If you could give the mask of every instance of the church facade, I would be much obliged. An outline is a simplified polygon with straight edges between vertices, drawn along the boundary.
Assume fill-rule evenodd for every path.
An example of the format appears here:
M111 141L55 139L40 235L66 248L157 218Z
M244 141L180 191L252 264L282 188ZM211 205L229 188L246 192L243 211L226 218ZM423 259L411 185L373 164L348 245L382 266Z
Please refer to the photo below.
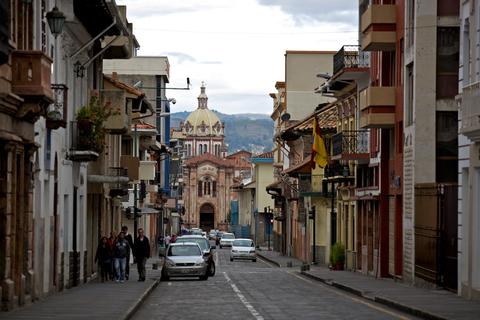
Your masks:
M185 211L183 218L184 226L188 228L199 227L206 231L213 229L226 230L229 218L230 200L230 191L235 173L235 163L227 158L227 147L225 143L224 125L213 111L208 109L208 98L205 91L205 86L202 82L201 92L198 98L198 106L181 125L180 129L182 133L185 157L183 176L183 200Z

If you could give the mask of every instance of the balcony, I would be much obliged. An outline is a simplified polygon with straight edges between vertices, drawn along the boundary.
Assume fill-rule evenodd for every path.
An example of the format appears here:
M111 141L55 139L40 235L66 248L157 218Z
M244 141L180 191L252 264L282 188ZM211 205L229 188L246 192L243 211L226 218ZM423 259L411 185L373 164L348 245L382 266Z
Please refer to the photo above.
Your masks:
M128 169L121 167L109 167L107 171L108 176L111 180L109 187L109 196L113 198L116 197L122 197L127 196L129 191L129 187L128 183L130 179L129 180L128 173Z
M332 156L331 160L355 160L368 159L369 155L368 151L369 134L368 130L354 130L350 131L343 131L332 136L332 140L333 148Z
M361 48L365 51L394 51L396 42L396 5L392 4L373 4L368 6L365 11L361 16Z
M323 174L299 174L298 179L298 184L299 192L300 196L321 197L331 197L332 195L331 190L329 191L327 182Z
M102 103L109 104L116 114L111 115L105 122L104 125L108 133L113 134L124 134L128 133L131 124L130 117L128 112L126 95L124 90L101 90L101 97Z
M395 87L369 87L361 92L359 101L360 109L360 128L386 128L393 127L395 122L395 105L396 101L395 96Z
M461 116L461 122L460 133L466 136L471 140L475 142L480 142L480 111L478 107L478 101L480 101L480 82L475 83L463 88L461 104L460 108Z
M99 155L103 149L103 141L99 141L95 134L95 129L93 123L86 121L72 121L70 135L71 133L71 145L70 150L68 154L68 159L72 161L79 162L84 162L95 161L98 159Z
M18 111L17 116L21 118L27 117L30 119L35 119L39 116L45 114L47 106L54 102L54 98L51 86L51 69L52 59L47 56L41 51L14 51L12 54L12 92L17 95L23 98L25 102L21 109Z
M334 67L333 72L334 76L340 72L347 73L343 78L356 79L358 73L367 72L370 65L369 53L364 52L360 51L358 45L345 45L333 56Z
M156 163L158 162L154 161L140 161L139 172L139 179L142 180L155 180Z
M48 107L47 111L46 120L46 124L47 128L54 130L61 127L66 128L67 118L67 112L68 108L67 104L68 98L68 87L63 84L52 84L51 87L53 92L54 98L54 102Z
M135 181L139 180L139 172L140 162L138 158L133 156L127 155L121 155L120 159L121 167L122 167L127 169L127 173L130 180L131 181Z

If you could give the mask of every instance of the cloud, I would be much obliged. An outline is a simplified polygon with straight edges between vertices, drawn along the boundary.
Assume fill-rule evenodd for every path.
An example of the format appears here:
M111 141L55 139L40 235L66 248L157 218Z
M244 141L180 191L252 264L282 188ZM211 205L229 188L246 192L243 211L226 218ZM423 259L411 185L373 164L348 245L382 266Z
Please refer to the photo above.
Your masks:
M257 0L259 4L266 6L275 6L280 8L284 12L292 16L298 24L307 24L312 21L325 22L338 22L350 25L357 25L358 17L358 2L350 0L278 0Z

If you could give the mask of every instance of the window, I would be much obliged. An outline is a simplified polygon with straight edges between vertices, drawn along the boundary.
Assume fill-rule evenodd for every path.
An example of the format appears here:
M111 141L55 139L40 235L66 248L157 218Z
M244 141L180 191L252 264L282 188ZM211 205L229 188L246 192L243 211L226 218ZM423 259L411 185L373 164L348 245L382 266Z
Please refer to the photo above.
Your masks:
M436 79L436 99L454 99L458 92L458 77L459 55L459 27L439 27L437 30L437 60L436 69L437 74ZM467 65L469 69L469 61L466 61Z
M203 152L206 153L208 152L207 144L204 144L204 147Z
M408 0L407 3L407 19L406 32L406 36L408 41L407 45L409 46L407 47L412 47L414 43L414 34L415 34L414 30L415 24L414 22L415 18L415 0Z
M414 101L414 83L413 62L406 67L406 77L405 96L406 94L405 101L405 116L406 126L409 126L413 124L413 119L414 105L413 107Z
M202 197L203 195L203 185L202 181L199 181L198 184L198 197Z
M437 112L436 117L436 174L437 182L457 182L458 178L458 171L456 170L458 162L458 116L457 112L447 111L443 111L441 112Z
M201 143L199 146L199 154L198 152L199 155L203 154L203 146Z
M469 20L468 18L465 20L463 32L464 36L463 46L462 51L463 49L462 63L463 67L462 68L463 73L462 71L463 87L467 86L470 82L470 69L471 65L470 50L470 39L469 30L470 26L469 24Z

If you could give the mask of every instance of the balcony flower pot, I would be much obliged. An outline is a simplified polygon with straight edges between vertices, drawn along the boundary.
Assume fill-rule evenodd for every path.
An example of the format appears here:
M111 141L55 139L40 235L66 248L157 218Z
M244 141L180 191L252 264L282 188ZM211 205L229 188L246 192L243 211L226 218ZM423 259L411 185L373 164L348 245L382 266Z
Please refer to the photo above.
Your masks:
M109 103L105 104L101 104L99 99L97 96L93 95L90 99L89 103L79 109L76 116L78 136L78 146L80 150L91 150L99 153L102 152L105 144L105 137L106 131L103 123L111 116L115 114Z

